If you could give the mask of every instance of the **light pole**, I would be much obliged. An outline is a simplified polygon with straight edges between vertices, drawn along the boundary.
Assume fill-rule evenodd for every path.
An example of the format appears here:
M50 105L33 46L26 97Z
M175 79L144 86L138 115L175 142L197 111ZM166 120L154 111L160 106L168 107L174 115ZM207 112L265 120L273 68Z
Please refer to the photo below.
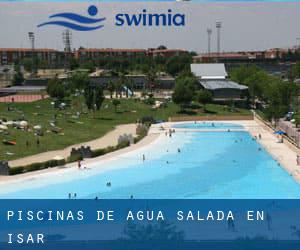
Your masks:
M208 56L210 56L211 50L211 39L212 29L208 28L207 30L208 40L208 48L207 53L208 51Z
M34 32L28 32L28 35L31 46L31 50L32 62L32 74L33 76L36 72L35 57L35 36Z
M218 57L220 56L221 46L221 31L222 23L219 21L216 22L217 36L217 51Z

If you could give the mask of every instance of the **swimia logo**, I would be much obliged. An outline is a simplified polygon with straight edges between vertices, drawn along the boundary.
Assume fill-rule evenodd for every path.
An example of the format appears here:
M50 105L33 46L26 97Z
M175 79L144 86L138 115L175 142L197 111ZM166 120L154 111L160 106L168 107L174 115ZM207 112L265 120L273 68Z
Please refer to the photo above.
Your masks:
M119 13L115 15L115 20L114 24L119 27L129 26L132 27L137 27L141 26L145 27L162 26L185 26L185 14L181 13L173 13L171 9L169 9L164 13L151 13L144 9L140 13L134 14L123 13ZM51 25L60 26L79 31L90 31L99 29L105 26L101 23L107 18L94 18L98 13L97 7L93 5L88 7L87 12L89 16L85 16L70 12L66 12L54 14L49 17L50 21L39 24L37 27L42 27ZM57 17L59 19L52 20Z
M131 14L133 15L123 13L117 14L115 18L116 20L115 25L118 26L185 26L185 15L183 14L177 13L173 14L172 10L168 9L167 13L148 13L146 9L142 9L142 13L136 14Z
M60 18L63 20L57 20L45 22L37 26L38 28L41 27L51 25L62 26L71 29L79 31L90 31L102 28L105 25L97 25L104 21L107 18L91 18L98 14L98 10L96 6L92 5L90 6L89 6L87 11L89 16L85 16L70 12L59 13L49 16L50 19L55 18Z

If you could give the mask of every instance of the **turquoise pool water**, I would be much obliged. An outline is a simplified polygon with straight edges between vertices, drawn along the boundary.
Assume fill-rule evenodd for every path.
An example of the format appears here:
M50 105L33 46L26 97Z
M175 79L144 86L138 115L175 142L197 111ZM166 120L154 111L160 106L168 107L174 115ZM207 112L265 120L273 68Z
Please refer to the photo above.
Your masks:
M68 198L69 193L76 193L78 198L130 198L131 194L135 198L271 198L300 198L300 185L295 182L263 148L260 152L261 147L246 131L232 132L177 132L171 137L162 135L148 146L122 155L111 161L101 161L91 164L82 163L90 170L79 170L75 168L62 170L58 174L44 175L18 183L8 184L0 189L0 198ZM142 159L143 154L147 157L144 163ZM111 182L111 186L107 187L107 182Z
M199 122L199 121L197 122L181 123L173 125L173 128L178 128L197 129L243 129L243 127L242 125L230 123L214 122L206 121L208 122Z

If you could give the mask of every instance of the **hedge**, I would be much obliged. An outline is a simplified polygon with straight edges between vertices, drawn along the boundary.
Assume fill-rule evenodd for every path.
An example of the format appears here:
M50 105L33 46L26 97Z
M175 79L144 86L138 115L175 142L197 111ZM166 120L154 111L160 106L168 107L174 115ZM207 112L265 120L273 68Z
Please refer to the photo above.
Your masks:
M9 169L9 173L10 175L14 175L23 173L28 172L45 169L48 168L65 165L66 161L63 159L61 160L51 160L44 162L33 163L28 165L18 167L14 167Z

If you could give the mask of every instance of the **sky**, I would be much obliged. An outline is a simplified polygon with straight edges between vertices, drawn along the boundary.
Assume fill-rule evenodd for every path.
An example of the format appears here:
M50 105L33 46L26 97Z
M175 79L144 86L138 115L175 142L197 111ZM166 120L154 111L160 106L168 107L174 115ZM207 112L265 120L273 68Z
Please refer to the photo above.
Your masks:
M108 3L92 2L98 7L99 11L93 18L105 17L104 27L100 29L86 32L80 31L72 31L72 47L77 48L81 46L89 48L149 48L164 45L170 48L177 48L200 52L207 52L207 28L212 28L212 41L211 45L212 51L216 51L216 36L215 21L222 21L221 38L221 51L261 50L278 47L290 47L297 44L296 38L300 36L299 24L300 20L300 3L203 3L177 2L169 3L163 2L141 3ZM29 31L35 32L36 48L46 48L63 49L62 32L66 29L58 26L45 26L37 29L38 24L49 21L48 17L53 14L61 12L71 12L87 16L87 10L91 3L65 2L39 3L8 3L0 2L0 48L8 48L17 47L26 48L30 47L28 36ZM173 14L178 13L185 15L185 26L148 27L115 26L115 16L120 13L135 14L141 13L144 8L149 13L166 13L170 8Z

